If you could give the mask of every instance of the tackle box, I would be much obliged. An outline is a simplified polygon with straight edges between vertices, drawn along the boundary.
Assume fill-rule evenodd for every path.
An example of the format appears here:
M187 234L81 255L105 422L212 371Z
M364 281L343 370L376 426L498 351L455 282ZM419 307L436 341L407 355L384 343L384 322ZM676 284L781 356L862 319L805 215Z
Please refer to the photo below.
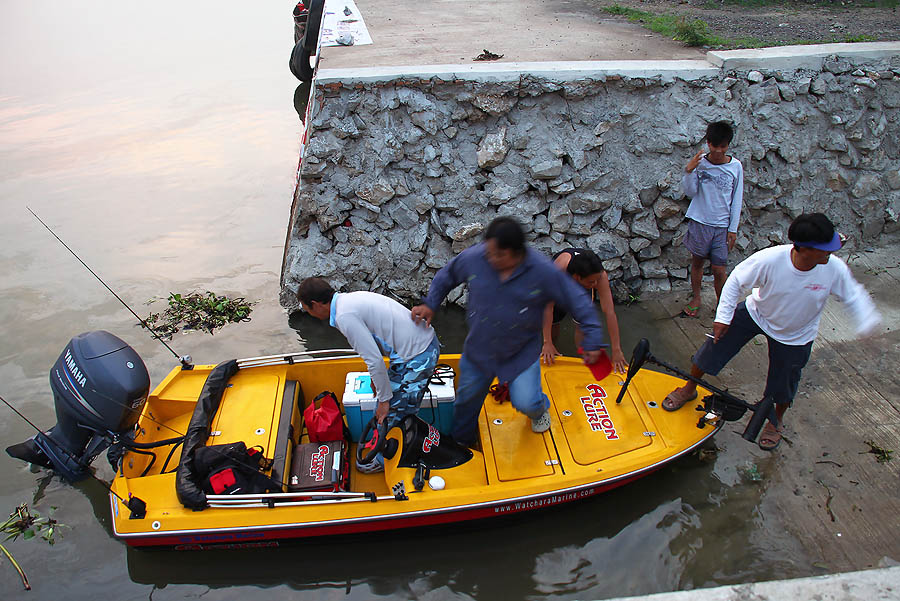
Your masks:
M289 492L324 491L332 491L336 492L348 490L349 479L348 446L343 440L338 441L297 444L294 450L290 476L288 486Z

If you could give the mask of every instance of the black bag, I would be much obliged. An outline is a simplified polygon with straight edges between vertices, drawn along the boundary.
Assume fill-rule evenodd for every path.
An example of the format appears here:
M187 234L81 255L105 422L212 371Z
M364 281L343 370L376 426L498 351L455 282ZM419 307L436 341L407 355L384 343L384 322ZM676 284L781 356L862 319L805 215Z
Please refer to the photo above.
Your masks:
M203 490L206 494L222 495L262 493L277 489L274 484L262 471L271 467L259 449L255 448L247 448L245 442L237 442L220 445L202 446L194 452L194 469Z

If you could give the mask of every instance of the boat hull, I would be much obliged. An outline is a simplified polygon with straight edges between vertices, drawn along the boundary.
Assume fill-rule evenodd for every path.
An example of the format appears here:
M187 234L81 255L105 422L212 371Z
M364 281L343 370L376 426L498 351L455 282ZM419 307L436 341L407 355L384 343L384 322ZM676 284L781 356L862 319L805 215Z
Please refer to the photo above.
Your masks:
M500 404L488 397L479 419L480 448L466 465L437 471L448 482L446 490L412 491L414 469L399 466L397 456L386 462L386 474L353 474L350 491L366 491L376 502L363 498L277 499L278 503L216 504L199 512L182 508L175 497L172 466L147 466L145 456L127 454L113 483L111 499L114 534L133 547L172 547L182 550L271 546L282 540L366 533L498 518L586 499L637 480L694 450L716 433L721 424L698 424L698 414L692 411L664 412L661 401L678 379L645 369L633 380L621 405L614 402L622 383L615 374L597 383L578 359L563 359L543 371L543 387L551 400L552 428L544 434L531 433L529 420L506 403ZM280 418L297 420L303 406L321 390L342 389L345 373L365 369L355 356L317 362L289 361L282 365L246 364L233 379L211 426L210 444L258 437L264 450L275 449ZM194 395L213 366L198 366L192 374L175 369L150 396L139 424L148 439L185 428ZM128 498L132 494L147 502L147 517L131 520L119 497ZM292 412L281 405L290 381L299 381L296 407ZM391 490L394 482L406 482L407 498L395 498ZM296 442L301 442L303 428L294 423L290 430ZM441 361L457 367L459 355L442 356ZM390 437L400 438L397 428Z

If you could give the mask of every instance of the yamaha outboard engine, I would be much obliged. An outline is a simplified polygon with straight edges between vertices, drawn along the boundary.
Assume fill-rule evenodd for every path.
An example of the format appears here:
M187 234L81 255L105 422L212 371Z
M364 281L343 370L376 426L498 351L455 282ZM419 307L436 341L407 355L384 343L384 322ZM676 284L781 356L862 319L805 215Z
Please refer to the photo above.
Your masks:
M54 397L57 420L57 424L47 432L43 432L24 442L7 448L7 453L13 457L56 470L70 482L86 476L89 465L117 436L133 429L149 394L150 380L145 364L134 350L119 338L105 331L93 331L78 335L70 340L50 371L50 382Z

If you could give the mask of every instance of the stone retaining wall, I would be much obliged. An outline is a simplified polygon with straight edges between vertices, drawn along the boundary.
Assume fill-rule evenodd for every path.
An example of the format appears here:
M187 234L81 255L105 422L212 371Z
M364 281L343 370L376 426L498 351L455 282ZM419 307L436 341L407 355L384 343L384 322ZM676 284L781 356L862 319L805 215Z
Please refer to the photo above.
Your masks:
M418 73L319 73L310 137L300 169L282 273L282 305L294 310L296 285L306 276L321 275L343 290L368 289L415 300L426 291L434 272L460 251L479 240L483 228L497 215L513 215L525 225L531 245L549 254L569 246L590 247L605 261L617 298L687 285L689 255L682 244L688 202L679 188L684 165L700 145L708 122L727 118L737 130L730 152L745 165L744 209L731 265L758 249L786 241L786 226L800 212L825 211L858 246L872 246L900 228L900 45L885 52L866 52L864 43L838 55L802 48L803 60L787 62L766 57L733 56L736 68L729 68L729 53L710 53L710 63L694 61L514 65L420 67ZM465 302L459 288L449 301Z

